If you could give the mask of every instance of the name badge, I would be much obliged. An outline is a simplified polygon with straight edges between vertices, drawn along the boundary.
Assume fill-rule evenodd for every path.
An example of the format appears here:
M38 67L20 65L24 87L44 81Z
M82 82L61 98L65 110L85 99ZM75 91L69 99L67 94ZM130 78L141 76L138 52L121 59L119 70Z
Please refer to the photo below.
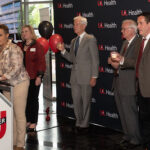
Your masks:
M30 52L35 52L36 50L36 48L32 48L31 47Z

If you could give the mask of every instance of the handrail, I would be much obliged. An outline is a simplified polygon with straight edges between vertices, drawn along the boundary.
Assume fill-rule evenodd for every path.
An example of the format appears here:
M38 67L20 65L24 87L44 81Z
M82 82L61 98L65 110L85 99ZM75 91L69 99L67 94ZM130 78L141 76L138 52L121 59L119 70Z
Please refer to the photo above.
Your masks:
M10 92L12 87L14 87L8 83L1 81L0 82L0 90L9 91Z

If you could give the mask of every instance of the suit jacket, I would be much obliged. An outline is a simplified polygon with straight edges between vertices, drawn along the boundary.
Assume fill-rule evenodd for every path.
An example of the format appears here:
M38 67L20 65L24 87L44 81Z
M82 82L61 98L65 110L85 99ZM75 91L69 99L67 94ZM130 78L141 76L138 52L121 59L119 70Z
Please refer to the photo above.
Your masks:
M139 86L141 93L143 97L150 97L150 40L149 40L144 50L139 66L139 71L138 75L139 77L138 76L139 82ZM139 45L137 45L137 57L138 59L138 54L140 49L140 45L142 41L142 37L139 43Z
M85 84L89 84L90 82L91 77L98 77L99 71L98 69L99 65L99 56L98 51L97 42L94 36L86 33L85 34L83 38L80 43L76 56L75 55L74 50L75 46L75 42L77 37L75 38L71 41L71 47L70 52L67 52L67 50L63 56L65 58L69 61L73 63L70 80L71 83Z
M137 35L130 44L128 48L126 50L124 54L124 64L119 66L119 74L118 78L119 82L118 88L119 87L120 94L125 95L136 95L136 78L135 67L136 57L135 53L136 49L135 48L139 41L139 37ZM126 44L127 40L125 41L124 41L121 49L120 54L122 54Z

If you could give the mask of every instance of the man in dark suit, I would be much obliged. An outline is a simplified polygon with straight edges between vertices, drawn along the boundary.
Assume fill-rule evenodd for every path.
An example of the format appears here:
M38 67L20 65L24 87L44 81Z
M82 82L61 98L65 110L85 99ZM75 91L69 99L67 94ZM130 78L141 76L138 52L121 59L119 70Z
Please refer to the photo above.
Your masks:
M139 130L138 115L138 109L136 95L136 82L135 71L134 67L136 59L135 54L135 47L138 43L139 39L138 35L136 35L137 29L137 25L135 21L128 19L130 20L124 20L122 23L122 27L121 31L124 39L126 39L123 43L120 53L120 54L116 52L116 54L114 58L114 51L108 59L108 63L112 65L112 67L114 67L116 72L114 78L113 85L116 103L120 117L123 130L124 134L123 139L120 143L120 144L124 149L128 149L133 148L139 145L141 139Z
M74 18L74 31L77 35L77 37L72 40L71 43L71 47L70 52L67 52L64 47L64 43L60 43L56 46L61 52L62 56L68 60L69 61L73 63L72 71L71 72L71 76L70 80L71 84L72 95L74 107L74 111L76 119L76 127L81 130L80 131L88 128L89 127L90 107L92 93L92 89L96 84L96 80L98 76L99 70L98 72L99 62L99 58L98 51L97 42L94 36L92 35L87 34L85 31L87 24L87 19L81 16L79 16Z
M137 46L138 51L137 49L138 55L137 53L136 70L136 75L138 82L138 96L140 115L141 133L143 142L146 147L145 150L150 150L150 13L146 12L141 14L140 14L137 19L139 33L142 37L140 43L139 41L139 46Z

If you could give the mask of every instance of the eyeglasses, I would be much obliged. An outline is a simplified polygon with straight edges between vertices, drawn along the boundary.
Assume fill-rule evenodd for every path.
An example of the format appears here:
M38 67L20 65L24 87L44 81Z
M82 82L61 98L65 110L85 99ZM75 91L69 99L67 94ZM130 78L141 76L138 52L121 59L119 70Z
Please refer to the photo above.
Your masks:
M121 32L123 30L124 31L132 28L128 27L126 28L121 28Z

